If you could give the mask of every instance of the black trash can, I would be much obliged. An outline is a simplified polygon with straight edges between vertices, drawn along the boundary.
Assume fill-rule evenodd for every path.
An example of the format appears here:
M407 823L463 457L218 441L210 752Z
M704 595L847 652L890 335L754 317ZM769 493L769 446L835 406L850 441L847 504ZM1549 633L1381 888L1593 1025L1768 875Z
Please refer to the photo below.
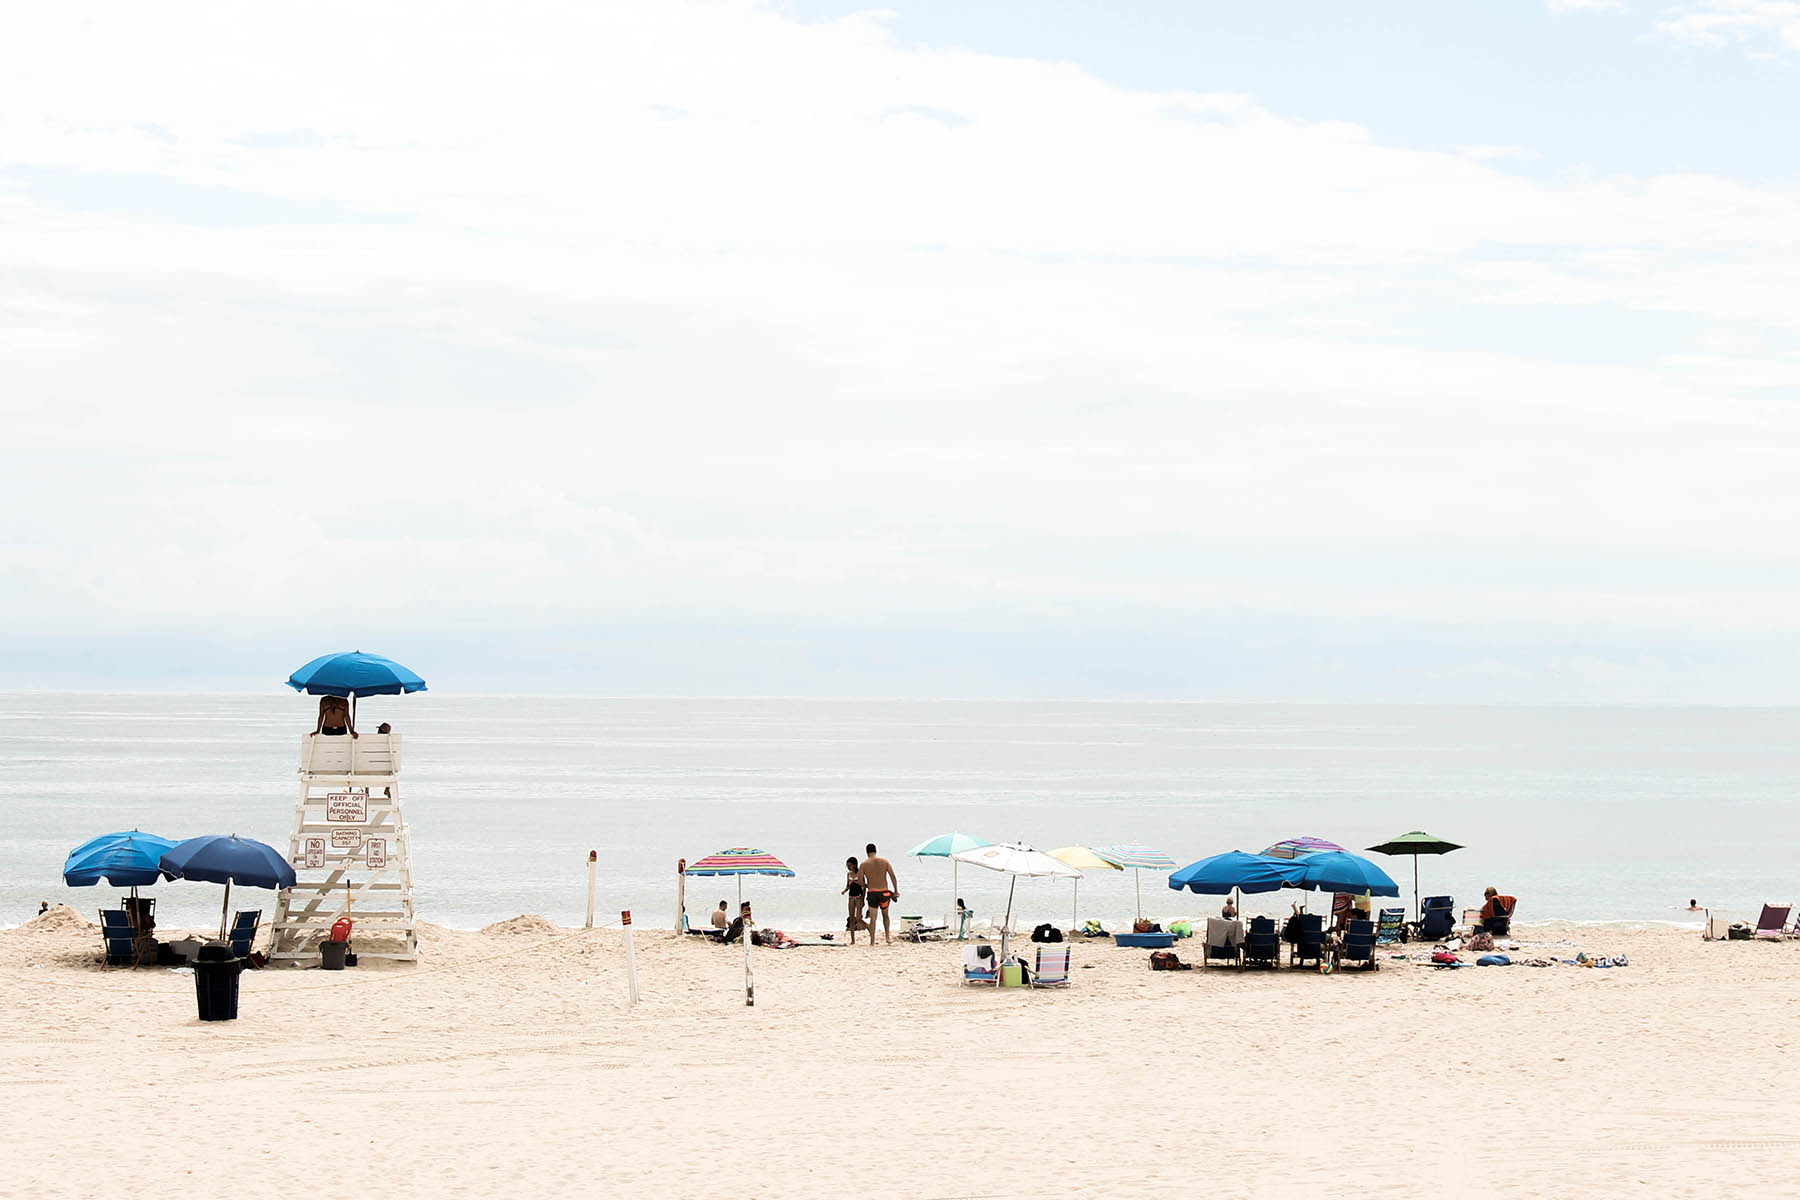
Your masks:
M339 941L328 941L320 942L321 962L321 969L336 971L345 969L348 943Z
M243 960L236 958L227 942L207 942L199 949L194 967L195 984L199 1019L203 1021L234 1020L238 1017L239 979L243 966Z

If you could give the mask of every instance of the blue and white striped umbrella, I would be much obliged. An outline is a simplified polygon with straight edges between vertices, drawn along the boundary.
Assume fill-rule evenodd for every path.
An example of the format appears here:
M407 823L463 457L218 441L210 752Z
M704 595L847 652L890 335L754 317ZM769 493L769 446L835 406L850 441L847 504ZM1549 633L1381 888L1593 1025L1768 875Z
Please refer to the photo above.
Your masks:
M1171 856L1160 850L1139 844L1118 844L1091 848L1098 857L1121 868L1133 870L1137 904L1137 917L1142 918L1141 897L1141 877L1136 873L1144 869L1160 871L1173 871L1177 865Z

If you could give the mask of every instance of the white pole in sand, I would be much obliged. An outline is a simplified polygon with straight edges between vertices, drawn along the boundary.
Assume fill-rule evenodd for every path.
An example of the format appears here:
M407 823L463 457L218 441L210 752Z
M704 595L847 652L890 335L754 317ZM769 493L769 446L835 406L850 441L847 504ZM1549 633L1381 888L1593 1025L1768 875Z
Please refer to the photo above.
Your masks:
M587 896L585 929L593 929L596 897L597 851L590 850L587 866Z
M633 1006L639 1001L640 997L637 979L634 942L630 910L623 910L621 914L624 933L624 943L629 1002Z
M751 962L752 922L750 913L740 908L740 912L743 918L742 937L744 947L746 1007L754 1006L754 980Z

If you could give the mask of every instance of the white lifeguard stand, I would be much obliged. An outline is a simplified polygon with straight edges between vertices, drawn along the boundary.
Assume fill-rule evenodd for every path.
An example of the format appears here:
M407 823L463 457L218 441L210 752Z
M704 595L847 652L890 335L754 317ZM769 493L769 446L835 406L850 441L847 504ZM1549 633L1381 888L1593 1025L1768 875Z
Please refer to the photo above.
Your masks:
M417 935L411 887L409 830L405 821L399 778L401 770L401 737L397 734L363 734L359 736L302 735L300 748L299 793L287 854L298 881L278 894L272 931L270 961L289 963L314 959L335 920L348 914L354 921L352 940L359 958L416 961Z

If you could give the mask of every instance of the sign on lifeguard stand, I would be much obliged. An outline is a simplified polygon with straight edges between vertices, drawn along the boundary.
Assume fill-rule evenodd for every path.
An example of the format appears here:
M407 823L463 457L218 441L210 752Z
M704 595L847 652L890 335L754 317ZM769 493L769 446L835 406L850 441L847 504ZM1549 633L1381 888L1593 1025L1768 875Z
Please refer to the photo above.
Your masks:
M398 734L365 733L358 737L304 734L300 748L300 788L287 855L297 874L296 885L279 893L272 927L271 962L311 961L337 918L352 915L358 958L412 961L417 959L417 935L411 888L409 831L404 818L400 786L401 738Z

